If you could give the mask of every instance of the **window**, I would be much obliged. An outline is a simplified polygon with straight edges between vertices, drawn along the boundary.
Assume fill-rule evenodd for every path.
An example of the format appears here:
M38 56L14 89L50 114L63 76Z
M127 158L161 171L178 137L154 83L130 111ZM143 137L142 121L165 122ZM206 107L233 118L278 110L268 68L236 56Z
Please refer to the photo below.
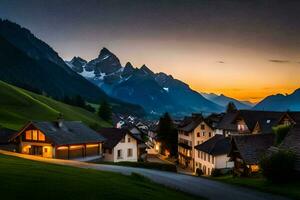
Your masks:
M197 137L200 137L200 132L198 132L197 135Z
M208 162L210 162L210 155L208 153Z
M203 131L202 135L205 136L205 131Z
M201 124L201 130L205 130L205 125L203 124Z
M38 140L41 141L45 141L45 135L40 131L38 131Z
M204 161L206 161L206 153L204 153Z
M28 140L32 140L31 130L27 130L25 133L25 139Z
M131 138L129 136L128 138L128 143L132 142L131 141Z
M117 153L117 157L118 159L122 158L122 150L118 150Z
M209 132L209 136L210 138L212 134L210 133L212 132Z
M212 158L212 164L214 164L214 160L215 160L213 155Z
M200 151L198 151L198 158L200 158Z
M201 152L201 159L203 159L203 152Z
M127 151L127 157L132 157L133 155L133 151L130 147Z
M44 148L44 152L47 153L48 152L48 148Z
M38 131L36 130L32 130L32 140L38 140Z

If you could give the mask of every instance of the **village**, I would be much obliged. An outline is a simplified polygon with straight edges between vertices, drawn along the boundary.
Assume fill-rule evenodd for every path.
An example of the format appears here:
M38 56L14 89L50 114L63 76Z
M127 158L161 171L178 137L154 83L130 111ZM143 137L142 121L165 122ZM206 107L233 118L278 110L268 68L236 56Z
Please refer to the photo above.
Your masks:
M263 156L278 152L282 150L292 150L296 155L297 159L295 167L296 171L300 169L299 162L300 151L299 150L300 112L277 112L267 111L237 110L232 103L225 113L211 114L205 117L200 113L196 113L179 120L172 120L172 125L174 129L171 141L175 141L175 153L171 153L174 149L174 144L169 144L160 133L161 121L140 120L131 116L113 116L113 128L101 128L95 131L80 121L65 121L62 114L54 121L31 121L25 124L18 132L5 128L1 128L0 134L1 149L8 151L48 158L75 160L85 162L129 164L127 163L163 163L167 165L173 165L172 171L197 176L219 176L227 174L243 177L252 176L261 172L260 161Z

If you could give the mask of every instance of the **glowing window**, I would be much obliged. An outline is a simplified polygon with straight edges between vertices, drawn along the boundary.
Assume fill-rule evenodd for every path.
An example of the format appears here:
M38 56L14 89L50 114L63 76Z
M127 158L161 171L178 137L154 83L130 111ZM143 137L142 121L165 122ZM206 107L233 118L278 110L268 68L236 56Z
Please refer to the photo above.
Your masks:
M41 141L45 141L45 135L40 131L38 131L38 140Z
M38 140L38 131L36 130L32 130L32 140Z
M27 140L31 140L32 139L31 130L27 130L25 133L25 139Z

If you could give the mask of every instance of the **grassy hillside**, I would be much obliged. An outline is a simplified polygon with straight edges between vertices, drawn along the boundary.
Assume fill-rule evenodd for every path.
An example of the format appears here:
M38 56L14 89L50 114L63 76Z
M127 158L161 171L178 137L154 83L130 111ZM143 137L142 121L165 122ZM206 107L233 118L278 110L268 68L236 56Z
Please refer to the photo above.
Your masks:
M9 128L17 130L24 125L27 121L32 120L55 120L60 112L63 114L66 120L75 120L82 121L89 125L110 126L108 123L103 121L96 115L81 108L68 105L54 100L50 98L27 91L8 84L4 82L0 81L0 125Z
M8 156L0 155L0 171L1 199L72 199L72 200L79 199L87 199L91 200L96 199L108 200L127 199L138 200L136 199L147 200L159 199L170 200L185 200L196 199L196 198L151 182L144 178L138 175L125 176L120 174L86 169L82 169L64 166L54 165L36 162ZM198 200L201 198L197 197Z

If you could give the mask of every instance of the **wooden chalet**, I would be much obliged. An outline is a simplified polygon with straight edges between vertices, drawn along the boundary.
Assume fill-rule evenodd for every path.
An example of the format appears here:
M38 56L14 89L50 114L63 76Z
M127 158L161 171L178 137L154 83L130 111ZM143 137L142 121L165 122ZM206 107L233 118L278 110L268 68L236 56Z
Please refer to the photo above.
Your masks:
M20 131L10 138L10 141L18 146L18 152L25 154L40 156L49 158L70 159L82 158L86 157L97 156L102 156L102 144L105 140L105 138L79 121L65 121L61 119L53 122L46 121L40 122L33 121L26 124Z

